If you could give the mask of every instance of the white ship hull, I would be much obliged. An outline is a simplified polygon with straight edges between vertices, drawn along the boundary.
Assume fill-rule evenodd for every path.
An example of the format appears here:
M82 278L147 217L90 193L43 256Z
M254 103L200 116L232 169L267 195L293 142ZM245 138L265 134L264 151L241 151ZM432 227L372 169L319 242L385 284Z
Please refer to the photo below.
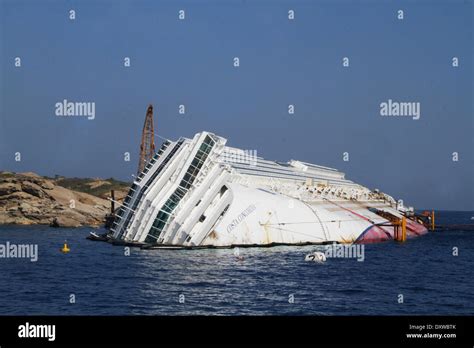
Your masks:
M198 246L225 247L239 245L256 245L324 243L364 243L394 239L395 228L387 217L402 218L407 209L387 195L367 188L345 179L344 174L334 169L296 161L280 163L250 156L241 150L225 146L227 139L202 131L191 140L183 138L176 142L165 142L134 183L120 211L112 229L113 239L120 242L155 245ZM423 224L407 219L407 237L419 235L427 231Z

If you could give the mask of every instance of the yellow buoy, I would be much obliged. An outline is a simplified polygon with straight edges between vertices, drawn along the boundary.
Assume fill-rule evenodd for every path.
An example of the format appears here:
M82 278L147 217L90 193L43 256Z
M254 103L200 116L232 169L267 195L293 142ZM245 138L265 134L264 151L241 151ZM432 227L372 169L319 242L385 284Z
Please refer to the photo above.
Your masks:
M70 248L68 246L67 241L65 241L63 247L59 250L63 253L67 253L70 252Z

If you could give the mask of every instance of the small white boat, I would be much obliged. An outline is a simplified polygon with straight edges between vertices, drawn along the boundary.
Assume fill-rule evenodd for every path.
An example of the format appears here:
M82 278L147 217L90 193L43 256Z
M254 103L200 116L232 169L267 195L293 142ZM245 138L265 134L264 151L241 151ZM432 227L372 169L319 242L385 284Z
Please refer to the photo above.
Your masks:
M315 251L315 252L309 254L305 256L305 261L310 262L322 263L326 261L326 256L324 253Z
M106 232L105 234L100 235L94 232L90 232L89 236L86 238L93 241L106 241L110 238L109 237Z

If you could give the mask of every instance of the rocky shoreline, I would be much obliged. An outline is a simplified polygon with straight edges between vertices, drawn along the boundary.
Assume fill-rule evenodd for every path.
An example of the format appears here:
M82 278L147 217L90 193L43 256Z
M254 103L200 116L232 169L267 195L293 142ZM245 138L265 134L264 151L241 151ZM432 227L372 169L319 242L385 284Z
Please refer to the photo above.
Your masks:
M49 225L55 220L60 227L76 227L85 226L98 227L104 223L105 214L110 213L110 201L106 199L111 193L102 193L98 196L64 187L60 184L68 182L63 178L48 178L32 173L22 173L0 172L0 224L31 225ZM92 190L100 186L104 191L109 192L108 187L114 187L116 194L116 199L120 201L126 195L127 189L125 184L117 188L109 181L101 179L76 179L85 181L84 187L91 187L90 192L96 192Z

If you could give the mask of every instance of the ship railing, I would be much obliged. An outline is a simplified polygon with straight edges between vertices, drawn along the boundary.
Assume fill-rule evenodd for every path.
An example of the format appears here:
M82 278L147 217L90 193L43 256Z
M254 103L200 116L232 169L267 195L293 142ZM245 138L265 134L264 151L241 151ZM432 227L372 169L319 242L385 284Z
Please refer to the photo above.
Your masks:
M165 214L170 217L165 221L155 217L155 221L161 222L165 223L159 228L152 225L150 229L158 231L157 237L150 234L147 235L153 238L159 243L164 239L161 236L163 231L166 230L181 209L184 204L189 198L189 192L193 190L196 186L196 181L200 175L205 175L209 166L210 154L213 150L211 146L209 152L203 151L199 147L192 159L196 158L199 153L202 157L196 166L186 160L177 172L181 172L185 166L185 163L189 163L185 175L189 172L190 176L188 180L184 180L184 177L183 177L174 193L169 196L167 200L171 200L173 207L168 206L166 201L157 213L157 217L161 213ZM176 201L172 199L173 195L177 195L179 199ZM189 151L190 154L193 151Z
M261 175L274 174L283 177L302 178L300 179L312 178L315 180L326 180L331 182L344 184L348 184L352 183L351 181L346 179L340 178L336 178L323 175L316 175L310 172L305 173L303 172L289 171L282 169L278 168L274 168L263 166L253 166L247 165L240 163L229 163L239 171L246 171L251 172L256 174L254 175Z
M130 209L133 213L132 215L129 213L119 217L120 218L115 221L117 225L121 224L124 220L123 224L119 230L124 232L128 227L135 213L135 210L130 208L129 204L131 203L134 208L138 207L141 202L142 202L144 194L143 194L150 184L152 180L147 182L147 184L140 188L141 195L138 195L133 201L133 196L127 195L128 201L124 199L124 203L120 207L123 211L122 207ZM181 138L176 144L167 157L160 165L163 169L169 161L174 155L175 152L180 148L182 143ZM146 175L143 170L139 177L140 179L134 184L136 184ZM160 155L157 152L153 159L155 164ZM130 187L129 194L131 190L134 194L136 190ZM115 227L114 230L116 232Z
M149 180L140 190L141 194L134 199L132 207L135 209L130 209L134 214L125 214L121 220L126 219L120 230L126 231L130 224L133 220L133 215L137 214L135 210L142 204L142 203L146 196L145 192L148 188L154 182L154 178L153 180ZM173 157L176 152L180 149L184 141L184 138L180 138L176 145L162 162L160 165L161 170L157 169L161 172L166 166Z
M160 148L150 160L147 164L144 169L139 175L137 178L137 181L140 182L143 178L157 161L158 161L161 156L172 143L168 141L165 141Z

